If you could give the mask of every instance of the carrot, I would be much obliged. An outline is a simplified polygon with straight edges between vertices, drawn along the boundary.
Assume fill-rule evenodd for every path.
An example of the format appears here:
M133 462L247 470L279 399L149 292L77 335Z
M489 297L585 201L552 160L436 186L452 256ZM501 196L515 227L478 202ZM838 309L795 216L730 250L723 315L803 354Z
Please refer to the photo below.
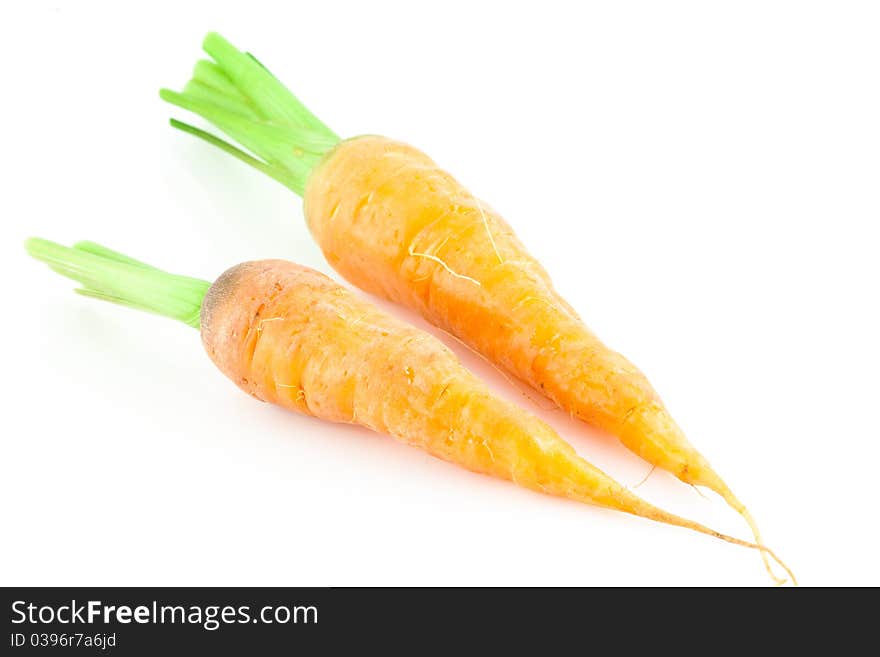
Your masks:
M172 119L172 125L211 143L269 175L302 196L307 224L330 264L348 280L367 291L412 308L544 395L575 417L615 435L625 446L653 465L669 471L685 483L714 490L747 521L758 543L763 541L752 515L682 432L645 376L628 360L602 343L554 288L546 271L525 249L505 220L417 149L383 137L368 136L342 141L307 109L255 58L239 51L217 34L208 34L203 47L214 61L200 61L182 94L162 89L162 99L203 116L255 155L251 155L200 129Z
M545 423L514 405L495 396L436 338L389 316L314 270L281 260L246 262L227 270L214 283L167 273L91 242L82 242L70 248L34 237L26 242L28 252L61 274L80 282L82 294L174 318L200 329L203 345L216 366L242 389L258 399L325 420L357 424L391 436L449 462L547 494L614 509L666 524L682 527L773 555L766 547L733 538L651 506L583 459Z

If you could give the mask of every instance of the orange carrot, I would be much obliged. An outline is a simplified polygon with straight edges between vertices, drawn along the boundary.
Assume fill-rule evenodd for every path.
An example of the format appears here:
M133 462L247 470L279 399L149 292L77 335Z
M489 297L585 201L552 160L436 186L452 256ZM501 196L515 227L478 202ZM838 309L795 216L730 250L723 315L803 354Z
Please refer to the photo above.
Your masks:
M204 347L218 368L241 388L258 399L325 420L357 424L386 434L449 462L544 493L614 509L663 523L679 526L773 555L767 548L730 537L651 506L583 459L546 424L513 404L495 397L437 338L389 316L316 271L284 261L270 260L244 263L228 270L213 283L169 274L90 242L70 248L33 238L26 245L30 254L83 285L81 293L178 319L200 329Z
M534 387L572 415L616 435L631 451L689 484L707 487L721 495L748 523L758 543L762 539L751 514L682 432L645 376L623 356L602 344L555 289L545 270L523 247L508 223L416 148L381 137L369 136L341 141L253 57L240 52L218 35L209 34L203 45L215 62L200 61L183 94L162 90L163 99L203 116L258 156L254 157L207 133L174 120L171 124L208 141L266 173L303 196L307 223L330 264L349 281L372 293L415 309L431 322L448 331L510 373Z

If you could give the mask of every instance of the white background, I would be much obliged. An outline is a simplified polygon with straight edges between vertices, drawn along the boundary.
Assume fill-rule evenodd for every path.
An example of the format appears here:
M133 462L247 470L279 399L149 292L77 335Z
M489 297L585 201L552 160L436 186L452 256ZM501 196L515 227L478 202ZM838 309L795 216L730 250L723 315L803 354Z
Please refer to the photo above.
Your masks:
M224 380L204 354L197 333L182 324L77 297L71 283L26 257L20 243L30 234L62 242L93 239L172 271L210 279L246 258L286 257L331 273L304 225L300 202L292 193L227 156L166 126L169 115L193 119L157 99L159 86L182 87L210 28L255 53L340 135L382 133L417 144L505 215L597 333L645 370L691 438L759 518L769 544L788 560L805 585L880 584L876 478L880 469L878 312L880 188L880 16L873 2L416 3L250 2L242 3L5 3L0 13L3 74L2 279L4 283L0 583L123 585L517 585L764 585L768 582L756 554L686 531L542 496L456 468L360 428L325 424L258 403ZM450 346L500 393L534 409L590 460L633 487L650 469L611 440L539 407L459 345ZM724 505L657 471L637 491L661 506L743 536L742 522Z

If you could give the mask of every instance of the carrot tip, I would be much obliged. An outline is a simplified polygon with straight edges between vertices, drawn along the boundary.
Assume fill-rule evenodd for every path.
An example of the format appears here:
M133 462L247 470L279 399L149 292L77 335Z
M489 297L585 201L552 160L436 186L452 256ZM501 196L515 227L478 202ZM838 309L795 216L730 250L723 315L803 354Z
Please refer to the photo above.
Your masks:
M736 497L732 492L717 476L714 485L707 486L718 494L745 520L753 534L756 543L761 549L761 556L766 570L777 586L785 584L788 580L777 576L771 567L770 558L774 561L787 573L788 577L794 586L798 586L798 581L791 569L769 548L764 544L761 534L756 522L750 512Z

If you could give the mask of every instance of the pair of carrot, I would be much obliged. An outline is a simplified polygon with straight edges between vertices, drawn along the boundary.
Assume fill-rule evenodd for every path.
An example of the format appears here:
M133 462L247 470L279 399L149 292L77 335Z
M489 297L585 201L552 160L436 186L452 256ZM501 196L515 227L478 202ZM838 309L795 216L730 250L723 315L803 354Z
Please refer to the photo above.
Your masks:
M582 420L613 433L632 451L687 483L712 488L746 519L755 534L754 544L727 536L648 504L582 458L547 425L515 405L497 398L435 338L387 315L315 271L281 260L244 263L225 272L213 284L164 272L89 242L69 248L34 238L26 244L30 254L83 285L81 293L177 318L200 329L206 351L227 376L255 397L330 421L357 423L423 449L440 458L545 493L612 508L660 522L680 526L761 551L769 572L768 555L790 572L763 543L751 515L684 436L643 374L621 355L603 345L553 287L548 274L525 249L507 223L419 150L382 137L370 136L341 141L252 56L239 51L217 34L209 34L203 45L214 61L200 61L182 94L163 90L163 99L201 115L247 149L248 153L203 130L172 120L173 125L223 149L302 195L307 223L330 264L348 280L367 291L412 308Z

